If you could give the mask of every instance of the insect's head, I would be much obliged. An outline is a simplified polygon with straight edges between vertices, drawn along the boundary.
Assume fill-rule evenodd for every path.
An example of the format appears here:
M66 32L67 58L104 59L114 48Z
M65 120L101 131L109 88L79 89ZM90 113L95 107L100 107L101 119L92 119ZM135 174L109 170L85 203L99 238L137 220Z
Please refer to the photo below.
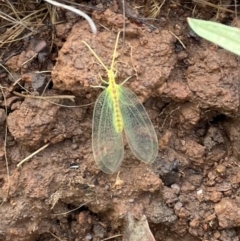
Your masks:
M114 81L115 83L115 74L113 70L114 69L109 69L108 72L108 76L109 82L113 83L112 82Z

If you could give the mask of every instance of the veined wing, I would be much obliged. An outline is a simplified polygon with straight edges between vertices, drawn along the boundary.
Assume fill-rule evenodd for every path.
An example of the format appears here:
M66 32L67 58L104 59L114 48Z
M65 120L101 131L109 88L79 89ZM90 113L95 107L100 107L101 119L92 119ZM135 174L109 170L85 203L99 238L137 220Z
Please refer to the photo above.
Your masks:
M146 163L153 163L158 155L158 141L157 136L151 121L145 109L138 98L131 90L120 85L119 92L120 90L120 107L123 119L124 125L124 129L128 143L132 151L137 158Z
M108 89L105 89L100 95L97 100L95 104L93 116L92 133L92 145L94 158L98 167L104 172L110 174L114 173L120 165L123 159L124 154L123 137L123 133L116 133L113 120L113 103L109 93Z

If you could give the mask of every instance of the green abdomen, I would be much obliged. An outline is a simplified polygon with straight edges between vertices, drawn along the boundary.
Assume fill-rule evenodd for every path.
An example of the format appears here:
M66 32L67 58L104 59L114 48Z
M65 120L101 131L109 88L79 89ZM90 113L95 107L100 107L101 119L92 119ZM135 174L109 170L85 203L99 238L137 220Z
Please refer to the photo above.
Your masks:
M112 86L107 87L109 88L108 89L113 106L113 120L115 129L117 133L119 133L123 131L123 120L119 104L119 89L117 84L116 84Z
M123 128L123 122L122 115L118 104L118 107L114 107L113 119L114 121L114 126L117 133L122 132Z

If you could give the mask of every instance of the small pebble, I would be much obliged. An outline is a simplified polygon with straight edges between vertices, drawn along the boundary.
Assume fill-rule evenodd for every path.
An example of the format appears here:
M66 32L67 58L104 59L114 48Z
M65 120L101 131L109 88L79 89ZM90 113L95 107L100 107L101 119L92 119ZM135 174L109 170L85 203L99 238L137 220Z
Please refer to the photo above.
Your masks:
M40 93L42 93L43 89L44 90L47 83L47 79L46 75L40 74L33 74L32 79L32 86L34 90L35 91L36 91Z
M194 219L190 221L190 226L194 228L198 227L200 223L198 219Z
M92 235L88 233L85 237L85 240L88 241L92 240Z
M173 184L172 183L171 188L174 190L175 194L179 194L180 192L180 186L177 184Z
M45 40L39 40L36 44L34 48L34 50L38 53L44 50L45 47L46 49L47 45L47 44Z
M78 144L75 143L71 145L71 149L74 150L78 149Z
M226 167L224 165L220 164L216 167L217 174L218 173L222 175L225 173L226 169Z
M214 192L211 192L209 199L214 202L216 202L220 201L222 197L222 193L217 191L212 191Z
M174 208L177 212L178 211L182 208L183 204L181 202L177 202L174 206Z
M203 194L203 190L202 189L198 189L200 190L197 190L197 195L202 195Z
M97 224L96 223L93 227L93 231L95 236L101 238L101 240L104 236L106 232L106 230L101 225Z
M213 236L214 236L215 240L216 239L220 238L221 235L219 231L216 231Z

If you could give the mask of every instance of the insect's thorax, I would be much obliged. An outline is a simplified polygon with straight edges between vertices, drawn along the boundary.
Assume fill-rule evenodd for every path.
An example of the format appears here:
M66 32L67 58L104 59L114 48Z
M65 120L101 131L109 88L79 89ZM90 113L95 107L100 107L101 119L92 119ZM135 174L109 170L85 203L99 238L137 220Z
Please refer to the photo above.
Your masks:
M123 121L121 112L119 104L119 94L120 96L119 86L115 81L115 76L113 71L111 70L108 71L109 84L108 88L109 94L113 104L113 116L114 126L117 133L122 132L123 128Z

